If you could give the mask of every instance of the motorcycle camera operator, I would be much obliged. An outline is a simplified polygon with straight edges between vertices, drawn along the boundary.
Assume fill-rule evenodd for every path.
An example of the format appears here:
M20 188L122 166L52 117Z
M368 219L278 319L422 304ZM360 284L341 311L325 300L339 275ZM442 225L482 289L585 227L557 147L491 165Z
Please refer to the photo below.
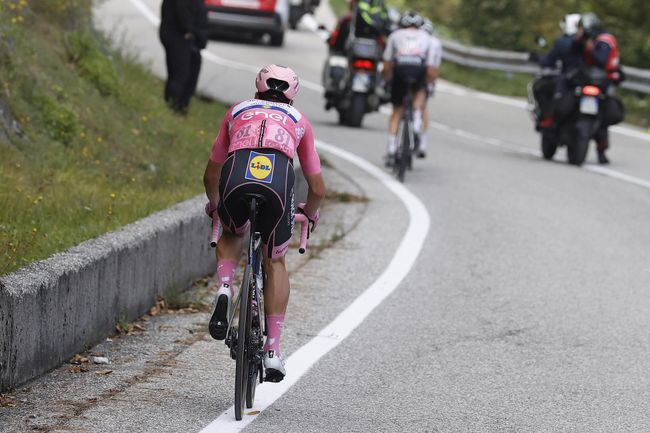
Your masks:
M545 69L555 69L559 62L561 74L558 76L554 74L544 74L533 84L533 92L542 112L540 119L537 125L537 130L555 127L554 112L558 111L556 107L563 105L563 98L567 92L567 74L580 68L583 63L583 44L582 40L583 32L579 25L581 14L574 13L565 15L559 26L563 31L563 35L556 40L551 50L544 56L540 57L535 53L531 53L531 60L538 61L540 66ZM572 103L572 98L569 97L568 105Z
M328 101L326 108L330 108L334 103L334 99L339 90L346 73L347 61L341 58L347 58L351 41L355 38L364 38L376 40L381 51L385 45L385 38L389 31L390 22L387 9L383 0L349 0L350 12L339 20L335 29L328 38L329 56L324 68L323 80L325 91L325 96Z
M580 27L583 31L585 40L583 52L585 65L598 68L606 72L609 81L608 92L609 97L606 101L604 120L596 132L594 137L597 147L599 164L608 164L609 160L605 153L609 147L608 127L622 121L624 116L624 108L620 99L614 97L616 88L625 78L620 66L620 56L617 39L603 28L600 21L594 13L588 13L581 16Z
M549 53L540 58L533 53L530 58L538 61L540 66L546 70L555 68L560 64L560 76L544 73L533 85L533 93L541 111L535 128L542 133L555 130L576 111L578 101L572 87L591 68L597 68L607 72L608 84L607 97L603 102L603 119L594 136L597 146L599 164L606 164L610 162L605 153L609 145L607 127L623 120L623 105L614 95L614 87L624 79L619 66L619 55L616 38L602 29L600 22L593 13L581 14L567 14L560 24L564 34L556 42Z

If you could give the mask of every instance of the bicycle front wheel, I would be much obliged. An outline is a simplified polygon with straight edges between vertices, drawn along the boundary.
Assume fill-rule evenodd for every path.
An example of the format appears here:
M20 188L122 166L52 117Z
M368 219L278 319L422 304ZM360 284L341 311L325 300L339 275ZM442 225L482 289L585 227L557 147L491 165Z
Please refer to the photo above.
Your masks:
M235 411L235 417L238 421L242 419L248 386L249 366L249 359L248 348L250 340L250 297L251 275L251 266L247 265L245 271L240 296L237 349L235 379L235 399L234 403Z

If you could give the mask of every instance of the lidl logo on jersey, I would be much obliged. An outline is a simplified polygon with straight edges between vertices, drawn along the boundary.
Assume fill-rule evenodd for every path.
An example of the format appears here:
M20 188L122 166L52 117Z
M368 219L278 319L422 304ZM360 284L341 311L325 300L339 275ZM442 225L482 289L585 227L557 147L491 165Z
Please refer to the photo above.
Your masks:
M252 151L249 156L245 179L263 182L266 183L272 183L273 175L275 156L274 154L262 154Z

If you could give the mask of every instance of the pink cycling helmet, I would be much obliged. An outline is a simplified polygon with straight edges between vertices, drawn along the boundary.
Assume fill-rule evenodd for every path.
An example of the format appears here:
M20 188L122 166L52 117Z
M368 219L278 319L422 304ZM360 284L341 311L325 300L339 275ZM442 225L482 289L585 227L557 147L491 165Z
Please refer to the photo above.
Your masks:
M280 91L289 101L293 100L298 92L299 88L299 80L297 75L291 68L279 65L273 64L262 68L258 74L255 82L258 93L264 93L270 90Z

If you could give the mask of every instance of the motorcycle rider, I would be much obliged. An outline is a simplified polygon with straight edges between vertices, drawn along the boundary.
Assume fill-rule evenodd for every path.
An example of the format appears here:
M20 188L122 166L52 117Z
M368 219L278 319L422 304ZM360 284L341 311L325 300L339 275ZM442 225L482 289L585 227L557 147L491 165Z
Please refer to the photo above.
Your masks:
M621 122L624 116L622 103L613 96L615 90L613 86L619 85L624 78L620 65L620 57L617 40L612 34L603 29L600 21L594 13L587 13L581 16L580 26L584 33L585 41L583 53L585 63L590 66L594 66L604 70L607 74L610 85L608 91L610 95L604 108L605 112L605 117L594 137L596 142L599 164L608 164L609 160L605 153L609 147L608 126Z
M393 107L389 122L386 165L393 165L397 148L396 137L400 121L404 110L403 103L404 97L409 90L406 78L414 78L415 82L410 89L414 92L413 104L414 114L413 125L416 136L420 134L422 126L422 113L426 98L427 84L432 84L435 80L437 70L434 65L434 52L430 35L420 28L424 22L422 16L416 12L410 11L403 14L399 24L401 28L390 35L383 55L384 65L383 74L386 82L392 82L391 89L391 100Z
M383 48L384 42L384 36L388 34L388 25L389 23L387 10L383 0L350 0L350 11L338 21L337 26L327 41L331 53L346 55L347 49L347 43L352 25L353 17L353 13L355 13L354 26L355 32L354 36L377 39Z
M330 108L336 104L336 99L342 88L342 83L345 79L347 62L344 58L335 62L337 57L343 57L347 59L352 29L354 29L354 37L362 37L376 40L382 51L385 45L384 39L389 30L389 21L386 7L382 0L350 0L350 12L340 19L335 29L331 34L327 41L329 48L329 57L326 62L323 72L323 82L325 89L326 109Z
M533 92L542 112L541 119L537 126L538 130L555 126L555 121L553 113L558 111L562 112L571 111L559 109L564 105L573 103L565 100L566 88L567 81L566 76L567 72L580 68L583 63L583 44L582 39L584 34L579 26L581 15L576 13L566 14L560 23L560 27L563 31L563 35L556 40L551 50L545 55L538 59L539 65L543 68L556 68L559 61L561 73L560 77L543 77L535 82L533 86ZM536 55L532 54L531 59L535 60Z
M425 19L421 28L429 34L431 39L434 60L433 63L435 70L433 81L427 85L427 98L433 97L435 90L435 80L437 79L439 69L442 59L442 44L435 34L433 24L430 19ZM419 144L417 151L417 156L420 158L425 158L427 150L427 133L429 124L428 107L425 101L423 113L423 124L422 131L420 135Z

